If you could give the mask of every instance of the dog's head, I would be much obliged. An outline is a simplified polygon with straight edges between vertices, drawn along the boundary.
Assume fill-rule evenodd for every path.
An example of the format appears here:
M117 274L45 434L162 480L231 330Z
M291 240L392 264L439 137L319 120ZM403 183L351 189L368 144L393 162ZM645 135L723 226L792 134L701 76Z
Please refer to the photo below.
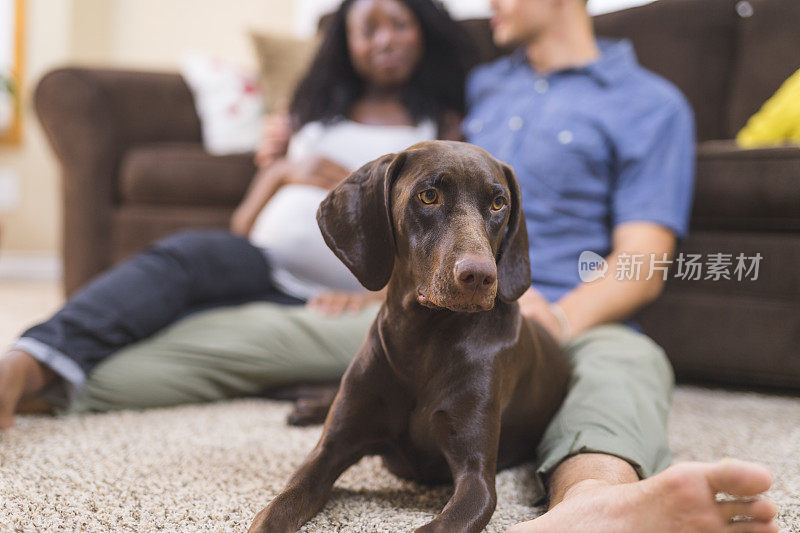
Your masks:
M320 205L317 219L326 243L368 290L380 290L394 276L405 276L416 290L419 303L428 307L470 312L492 309L496 296L507 302L518 299L531 284L527 231L520 203L520 189L512 169L479 148L464 142L431 141L415 145L400 153L387 155L364 165L336 187Z

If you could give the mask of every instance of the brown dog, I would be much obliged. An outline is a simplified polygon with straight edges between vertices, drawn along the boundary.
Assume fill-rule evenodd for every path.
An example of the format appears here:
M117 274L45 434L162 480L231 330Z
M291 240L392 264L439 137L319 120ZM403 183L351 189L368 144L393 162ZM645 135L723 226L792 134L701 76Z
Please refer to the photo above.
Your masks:
M423 483L455 482L455 492L439 516L416 531L480 531L489 521L496 506L495 471L530 458L546 426L564 398L569 368L555 341L541 327L522 318L516 301L531 283L526 226L520 205L520 189L512 170L481 149L465 143L435 141L416 144L402 153L387 155L365 165L334 189L319 207L317 219L327 244L367 289L375 291L387 286L387 297L360 351L347 369L327 417L321 439L282 492L257 515L249 531L286 532L295 531L323 507L337 478L364 455L380 453L387 468L396 475Z

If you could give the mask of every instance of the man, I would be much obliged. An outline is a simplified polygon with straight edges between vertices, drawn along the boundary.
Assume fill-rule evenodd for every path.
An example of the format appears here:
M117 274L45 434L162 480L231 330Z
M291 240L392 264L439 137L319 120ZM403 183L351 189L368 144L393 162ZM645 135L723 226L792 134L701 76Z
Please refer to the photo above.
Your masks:
M681 94L671 84L638 66L629 42L597 41L583 0L493 0L493 36L498 45L523 44L515 53L476 70L468 81L468 114L464 126L468 139L514 167L522 189L524 210L531 239L532 288L519 300L523 314L544 324L563 344L574 368L570 392L539 447L539 478L548 482L549 511L540 517L513 527L513 532L604 531L775 531L773 504L757 498L750 503L717 504L714 493L724 491L749 498L770 488L770 473L759 466L736 461L679 465L639 482L670 465L666 427L673 377L663 351L648 338L622 322L661 292L662 276L648 276L652 260L668 260L678 238L686 234L692 192L694 135L691 111ZM604 256L609 268L604 279L582 284L578 275L578 258L585 249ZM614 274L634 252L644 259L640 279L620 281ZM749 523L730 524L735 515L748 515Z

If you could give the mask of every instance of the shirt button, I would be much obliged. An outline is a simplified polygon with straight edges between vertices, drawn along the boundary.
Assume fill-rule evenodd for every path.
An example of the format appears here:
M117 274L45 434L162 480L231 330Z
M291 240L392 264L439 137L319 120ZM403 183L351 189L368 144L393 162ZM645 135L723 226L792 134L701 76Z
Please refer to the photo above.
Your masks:
M754 14L754 10L752 6L749 1L744 0L738 1L735 7L737 12L741 18L749 18Z
M483 130L483 125L482 121L478 119L473 119L475 120L470 121L467 127L470 133L475 134L479 133Z
M536 92L542 94L546 92L548 90L549 86L547 80L541 78L536 80L534 84L534 88Z
M559 132L557 138L560 143L565 145L571 143L573 139L573 135L571 131L567 130L561 130L563 131Z
M518 116L514 116L509 119L508 124L509 129L513 131L517 131L521 129L524 123L522 118Z

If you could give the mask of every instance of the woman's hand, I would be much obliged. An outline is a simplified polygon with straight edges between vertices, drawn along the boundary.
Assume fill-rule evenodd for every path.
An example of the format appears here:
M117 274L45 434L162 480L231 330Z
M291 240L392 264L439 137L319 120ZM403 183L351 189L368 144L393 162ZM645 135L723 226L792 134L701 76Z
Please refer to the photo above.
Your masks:
M278 157L268 166L258 170L243 200L234 212L230 222L230 229L235 234L243 236L248 235L252 228L258 215L267 203L282 186L291 183L313 185L327 190L331 190L350 174L349 170L334 162L322 157L313 157L300 162L293 162L284 157Z
M268 166L286 154L290 138L292 133L290 116L287 111L281 110L267 116L264 121L261 141L254 158L257 166L261 168Z
M372 292L363 291L359 292L333 291L319 294L307 302L306 306L323 314L331 317L340 315L346 312L357 313L369 305L375 302L382 301L384 297L384 291Z
M316 186L330 191L334 188L352 172L332 160L319 156L315 156L296 163L287 163L285 170L283 172L285 184L302 184Z

